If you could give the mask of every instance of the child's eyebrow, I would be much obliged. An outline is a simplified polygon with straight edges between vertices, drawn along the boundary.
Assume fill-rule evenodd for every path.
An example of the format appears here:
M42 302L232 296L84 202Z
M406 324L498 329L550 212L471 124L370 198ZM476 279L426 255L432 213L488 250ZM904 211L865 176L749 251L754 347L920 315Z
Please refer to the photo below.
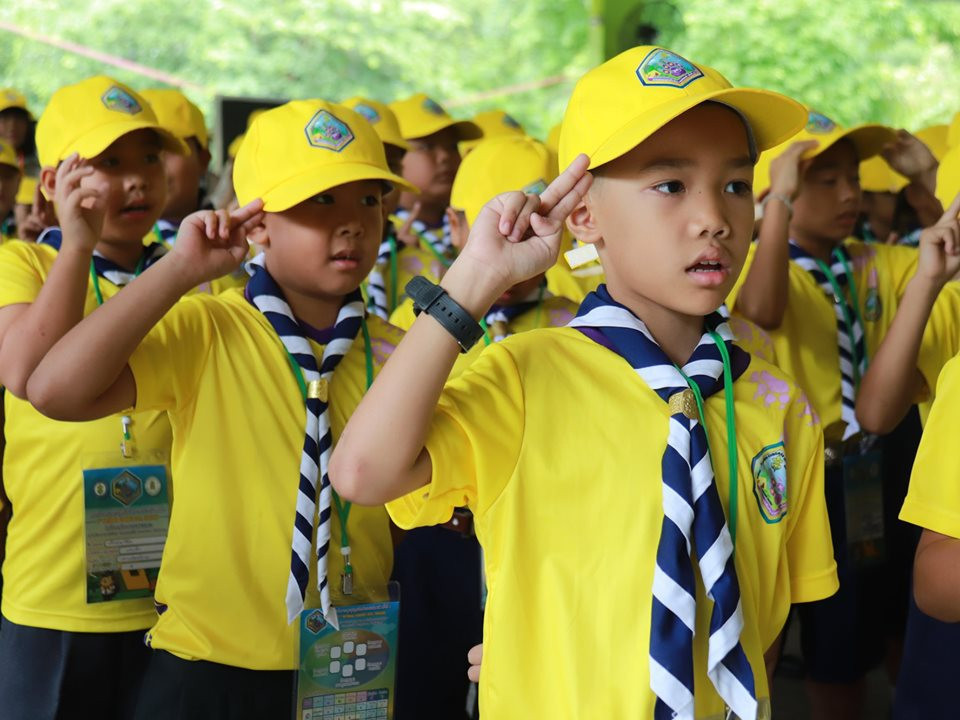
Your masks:
M654 159L641 168L640 172L647 172L668 169L687 169L697 165L696 159L688 158L680 158L665 157ZM755 163L748 155L744 155L729 159L725 164L731 169L739 169L749 167L753 167Z

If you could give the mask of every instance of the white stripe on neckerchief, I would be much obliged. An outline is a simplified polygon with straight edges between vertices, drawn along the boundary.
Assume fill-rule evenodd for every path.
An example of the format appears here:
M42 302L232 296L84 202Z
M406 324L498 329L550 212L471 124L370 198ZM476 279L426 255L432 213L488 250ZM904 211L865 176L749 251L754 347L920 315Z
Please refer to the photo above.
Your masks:
M378 248L377 260L367 279L367 290L368 298L367 309L370 313L388 321L391 313L397 308L391 306L391 298L388 297L386 276L389 276L391 251L396 254L399 250L394 227L387 228L388 235ZM402 291L398 288L393 288L391 292L399 299Z
M453 249L450 224L446 214L444 214L441 226L437 228L430 228L420 220L414 220L410 227L419 237L429 243L439 254L450 257ZM398 208L394 215L401 221L401 225L406 222L410 214L408 210Z
M291 566L285 600L289 623L303 611L309 575L310 551L315 518L318 518L316 530L317 584L321 600L321 609L328 622L338 627L336 611L331 602L327 573L332 517L332 488L327 474L333 443L327 401L308 397L306 404L306 427L299 474L297 500L292 539ZM324 348L319 366L311 346L279 287L267 270L262 253L246 264L251 277L247 285L247 293L251 301L271 324L286 350L298 364L308 384L323 379L329 381L342 358L350 349L360 330L364 315L363 298L358 290L347 296L339 311L333 330L333 336Z
M856 394L858 385L857 377L862 378L866 371L867 363L865 338L858 314L846 296L851 285L845 264L852 262L848 252L841 244L834 251L832 261L829 267L844 295L838 297L829 279L816 259L791 240L789 247L790 259L809 274L831 300L837 321L837 337L841 386L841 419L845 422L844 441L861 431L855 412ZM848 316L853 327L848 327ZM851 345L851 333L854 339Z
M705 430L699 421L678 411L670 416L667 443L662 459L662 490L663 518L657 552L652 593L649 659L651 689L657 697L654 719L680 718L690 720L694 717L694 678L693 641L696 625L696 587L691 549L696 553L700 575L708 597L713 601L708 644L707 675L721 698L742 720L756 720L757 708L754 674L740 642L744 622L732 542L709 455ZM697 384L704 399L723 388L723 359L709 332L705 332L682 372L664 353L641 320L625 307L612 299L603 284L585 298L577 316L568 324L621 356L666 403L676 393L689 390L684 374ZM704 320L707 328L713 328L727 346L735 379L750 361L744 352L732 344L732 331L716 312Z
M132 272L106 258L95 249L92 258L94 269L98 276L103 278L118 287L122 287L133 281L137 275L136 271ZM158 241L144 247L139 265L140 271L145 270L164 256L169 249ZM50 246L59 251L62 243L62 230L58 227L51 227L44 230L38 238L36 243Z

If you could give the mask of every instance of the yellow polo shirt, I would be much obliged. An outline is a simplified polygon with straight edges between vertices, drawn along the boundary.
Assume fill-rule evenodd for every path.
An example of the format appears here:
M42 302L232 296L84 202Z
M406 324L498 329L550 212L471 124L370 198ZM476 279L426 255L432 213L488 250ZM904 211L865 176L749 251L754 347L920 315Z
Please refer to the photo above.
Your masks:
M129 361L137 386L136 409L167 410L173 430L172 466L177 482L177 494L155 599L165 608L150 633L150 645L188 659L199 659L256 670L293 670L297 665L295 642L297 623L288 625L285 607L306 409L282 344L265 317L234 288L217 296L197 295L179 302L145 339ZM354 569L354 603L385 587L392 569L392 546L388 517L383 507L352 507L348 525ZM365 345L361 332L338 366L330 386L330 420L336 438L366 389ZM378 370L403 334L375 317L368 318L374 367ZM334 604L346 602L339 594L341 526L334 512L328 571ZM315 573L315 553L306 603L319 607ZM324 348L311 340L317 358Z
M84 423L57 422L44 417L27 402L5 392L4 396L6 447L3 459L3 481L13 512L7 536L2 605L2 615L17 624L73 632L122 632L149 628L157 617L150 598L87 604L84 533L83 469L90 458L114 453L120 458L121 422L119 415ZM51 246L12 241L0 247L0 306L34 302L58 254ZM132 429L139 448L170 450L172 431L164 413L144 412L133 415ZM102 277L99 286L106 301L120 290ZM86 297L85 315L97 308L92 283Z
M669 409L622 358L571 327L523 332L487 348L474 364L445 387L425 444L432 461L432 483L387 505L396 523L405 528L446 522L455 506L470 506L483 549L489 590L484 623L484 663L480 688L480 712L493 718L517 717L518 708L535 708L538 718L652 718L655 699L649 688L648 650L653 573L663 517L661 461L668 433ZM734 387L739 458L736 560L745 620L742 643L754 671L759 698L768 698L763 653L780 633L792 603L815 601L836 592L837 580L824 498L822 433L814 412L794 383L773 366L755 358ZM722 717L723 705L705 675L708 605L701 596L695 645L697 718ZM725 399L722 392L706 400L706 423L721 497L727 504L731 487L726 457ZM787 458L770 481L773 457Z
M907 495L899 516L901 520L955 538L960 538L960 454L956 453L958 423L960 415L960 360L955 358L946 364L940 375L937 391L938 400L934 402L916 455Z

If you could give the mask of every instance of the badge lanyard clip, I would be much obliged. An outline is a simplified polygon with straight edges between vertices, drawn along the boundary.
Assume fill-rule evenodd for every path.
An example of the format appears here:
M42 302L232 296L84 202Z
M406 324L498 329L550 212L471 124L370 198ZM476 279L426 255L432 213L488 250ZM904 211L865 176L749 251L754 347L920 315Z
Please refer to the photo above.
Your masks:
M137 453L137 448L131 432L132 418L126 414L121 417L122 429L122 439L120 445L121 455L127 459L135 457Z

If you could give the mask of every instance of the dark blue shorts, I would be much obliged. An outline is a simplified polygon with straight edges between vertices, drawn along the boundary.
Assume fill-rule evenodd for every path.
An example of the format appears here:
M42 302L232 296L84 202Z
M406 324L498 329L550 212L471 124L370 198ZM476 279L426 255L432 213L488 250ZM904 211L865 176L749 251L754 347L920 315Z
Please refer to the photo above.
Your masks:
M900 672L896 687L893 720L954 720L960 713L957 704L957 684L960 677L960 623L943 623L928 616L919 610L911 596L909 608L904 649Z
M296 688L294 671L253 670L203 661L185 660L161 650L152 651L135 715L129 716L139 720L274 720L287 720L293 716Z
M129 720L133 714L143 675L150 652L143 642L144 631L117 633L79 633L22 626L3 618L0 636L0 715L5 720L54 720L95 717L99 720Z

